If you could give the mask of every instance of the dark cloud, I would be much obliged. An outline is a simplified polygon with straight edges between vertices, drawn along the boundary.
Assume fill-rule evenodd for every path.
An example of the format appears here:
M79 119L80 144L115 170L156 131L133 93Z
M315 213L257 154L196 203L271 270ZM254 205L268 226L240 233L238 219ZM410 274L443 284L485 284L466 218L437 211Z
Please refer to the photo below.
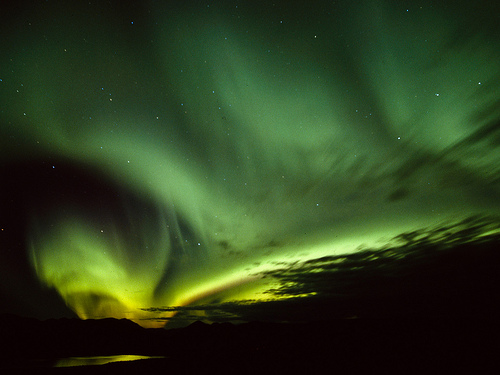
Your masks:
M395 190L388 196L387 200L390 201L397 201L406 198L410 193L410 192L407 188L403 187L400 187Z
M260 274L265 278L273 278L279 285L266 291L272 299L265 301L242 301L144 309L151 313L178 312L175 316L167 319L176 324L187 324L196 320L216 322L255 321L302 322L354 317L382 317L415 316L441 317L446 315L463 316L476 316L491 314L494 303L491 297L497 295L500 283L496 270L500 263L497 247L500 242L500 218L475 216L457 223L448 223L433 227L402 233L380 248L364 248L355 253L338 256L326 256L302 262L280 262L280 268Z
M481 142L486 142L488 146L496 147L496 146L500 145L500 124L497 120L486 124L480 127L474 132L470 135L457 144L455 147L461 148L465 148L467 146L472 146L477 145ZM493 105L496 109L500 108L500 101L499 101ZM492 112L494 111L488 108L488 112ZM483 113L481 113L482 116L487 116Z

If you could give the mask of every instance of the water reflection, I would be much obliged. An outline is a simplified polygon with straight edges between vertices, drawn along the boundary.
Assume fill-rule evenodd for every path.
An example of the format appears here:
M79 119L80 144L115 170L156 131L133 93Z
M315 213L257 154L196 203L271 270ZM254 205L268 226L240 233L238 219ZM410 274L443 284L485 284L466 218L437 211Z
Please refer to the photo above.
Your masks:
M114 362L127 361L132 361L144 359L161 358L166 358L162 356L154 356L132 355L114 355L112 356L101 356L79 357L71 357L59 359L55 364L54 367L68 367L81 366L98 365L102 365Z

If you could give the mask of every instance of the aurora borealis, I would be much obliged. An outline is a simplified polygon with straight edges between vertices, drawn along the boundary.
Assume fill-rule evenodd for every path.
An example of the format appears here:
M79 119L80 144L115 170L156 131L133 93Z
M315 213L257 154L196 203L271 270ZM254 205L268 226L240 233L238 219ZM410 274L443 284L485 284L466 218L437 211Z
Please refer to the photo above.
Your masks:
M248 318L295 320L279 314L302 301L313 301L314 310L344 316L333 297L357 294L364 276L354 269L366 269L380 281L404 257L404 269L424 269L413 258L391 254L389 249L414 249L421 254L489 239L498 241L500 197L500 51L499 6L491 1L365 1L271 2L217 1L195 2L23 2L1 7L2 48L0 54L0 247L1 310L46 318L74 314L82 318L125 317L152 327L188 314L214 321L210 311L225 311L220 320L246 320L245 306L259 311ZM339 263L355 266L341 279ZM373 295L391 291L384 281ZM299 308L296 320L308 319Z

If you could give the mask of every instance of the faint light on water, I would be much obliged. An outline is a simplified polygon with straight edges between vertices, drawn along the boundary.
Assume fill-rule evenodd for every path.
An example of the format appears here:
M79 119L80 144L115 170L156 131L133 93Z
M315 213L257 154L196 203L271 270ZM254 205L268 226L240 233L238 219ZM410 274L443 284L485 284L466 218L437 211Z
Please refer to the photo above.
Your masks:
M113 356L101 356L79 357L71 357L59 359L55 364L54 367L69 367L82 366L99 365L103 365L114 362L131 361L146 359L161 358L166 358L162 356L154 356L132 355L115 355Z

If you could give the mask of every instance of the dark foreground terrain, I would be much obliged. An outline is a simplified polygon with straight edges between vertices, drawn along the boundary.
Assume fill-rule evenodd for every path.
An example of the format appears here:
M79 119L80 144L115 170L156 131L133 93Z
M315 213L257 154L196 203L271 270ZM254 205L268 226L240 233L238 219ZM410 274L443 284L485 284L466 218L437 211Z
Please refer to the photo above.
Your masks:
M66 319L41 321L4 315L0 324L0 331L3 344L1 374L33 374L37 373L72 374L234 373L241 374L284 373L431 373L455 373L494 374L500 371L498 352L500 348L498 327L489 320L458 320L440 319L436 320L400 319L394 320L366 319L339 320L326 323L296 324L249 323L240 325L195 323L185 328L169 330L157 329L144 329L130 321L110 319L84 321L73 319ZM57 368L51 367L57 358L114 354L136 354L162 356L166 358L111 363L106 365Z

